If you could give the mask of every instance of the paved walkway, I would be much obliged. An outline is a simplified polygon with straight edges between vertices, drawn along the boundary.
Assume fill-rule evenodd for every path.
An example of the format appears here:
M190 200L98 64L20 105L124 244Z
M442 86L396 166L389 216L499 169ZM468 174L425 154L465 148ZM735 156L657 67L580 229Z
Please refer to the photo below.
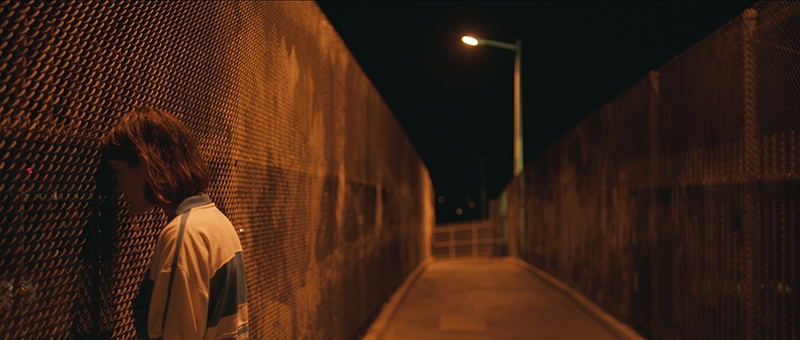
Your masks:
M562 293L526 269L510 261L499 259L440 261L431 263L412 285L381 333L380 339L411 339L415 340L436 339L600 339L615 339L614 335Z

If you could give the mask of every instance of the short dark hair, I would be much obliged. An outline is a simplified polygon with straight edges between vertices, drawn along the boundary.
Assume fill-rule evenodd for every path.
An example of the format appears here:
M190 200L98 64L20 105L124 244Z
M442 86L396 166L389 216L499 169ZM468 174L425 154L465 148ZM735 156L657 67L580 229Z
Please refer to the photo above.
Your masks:
M201 193L206 190L209 182L209 173L206 163L197 147L197 142L189 130L176 118L165 111L146 106L135 109L124 115L118 123L106 134L102 147L104 159L123 160L136 167L141 161L145 163L147 179L146 197L151 204L170 204Z

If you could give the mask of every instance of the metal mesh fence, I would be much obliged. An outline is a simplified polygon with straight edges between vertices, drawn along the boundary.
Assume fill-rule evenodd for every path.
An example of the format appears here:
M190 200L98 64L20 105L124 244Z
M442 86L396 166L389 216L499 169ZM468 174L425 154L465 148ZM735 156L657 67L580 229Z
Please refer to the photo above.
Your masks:
M0 2L0 223L0 339L133 338L130 305L165 217L158 211L132 218L123 200L113 192L110 171L100 165L98 147L102 135L126 112L145 103L171 111L196 134L211 171L210 196L239 230L245 252L250 316L250 333L253 339L350 339L363 332L380 306L429 252L430 230L434 224L432 187L427 171L397 121L314 2L13 2Z
M800 281L798 267L800 180L800 5L793 2L762 2L748 10L613 99L525 168L525 201L517 199L518 182L511 182L507 190L509 238L521 237L520 249L514 249L515 240L509 240L509 250L577 289L615 317L629 324L647 338L797 339L800 335ZM520 210L525 213L524 225L514 221Z

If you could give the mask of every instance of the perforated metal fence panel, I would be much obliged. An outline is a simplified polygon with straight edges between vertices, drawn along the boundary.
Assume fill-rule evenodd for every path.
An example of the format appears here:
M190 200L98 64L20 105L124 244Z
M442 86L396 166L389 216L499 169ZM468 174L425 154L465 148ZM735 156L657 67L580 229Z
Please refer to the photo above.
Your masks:
M0 2L0 238L0 339L133 339L130 306L165 217L160 211L131 217L122 198L114 194L108 169L100 164L99 143L102 136L126 112L145 103L170 111L196 134L213 176L208 194L239 230L245 252L251 339L351 339L363 332L386 299L420 261L430 254L429 239L433 223L433 191L427 170L396 120L316 4L312 2L12 2Z
M761 2L653 72L594 113L526 167L524 174L526 201L508 198L508 227L516 228L511 217L525 210L524 232L508 232L523 238L517 255L557 277L648 338L681 339L800 339L800 261L800 152L800 5L794 2ZM517 191L517 181L510 183L507 192L510 197Z

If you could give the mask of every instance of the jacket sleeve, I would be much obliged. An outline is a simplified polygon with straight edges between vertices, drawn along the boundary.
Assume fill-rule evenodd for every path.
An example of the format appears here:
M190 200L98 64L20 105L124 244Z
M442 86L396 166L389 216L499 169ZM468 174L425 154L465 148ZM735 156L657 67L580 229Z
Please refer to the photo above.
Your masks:
M203 339L205 333L208 309L208 293L202 290L199 285L192 281L186 271L179 265L174 276L171 292L168 290L170 278L170 271L162 271L155 280L155 286L150 306L150 311L148 319L148 332L151 338L163 338L163 340ZM165 311L168 297L169 305Z

